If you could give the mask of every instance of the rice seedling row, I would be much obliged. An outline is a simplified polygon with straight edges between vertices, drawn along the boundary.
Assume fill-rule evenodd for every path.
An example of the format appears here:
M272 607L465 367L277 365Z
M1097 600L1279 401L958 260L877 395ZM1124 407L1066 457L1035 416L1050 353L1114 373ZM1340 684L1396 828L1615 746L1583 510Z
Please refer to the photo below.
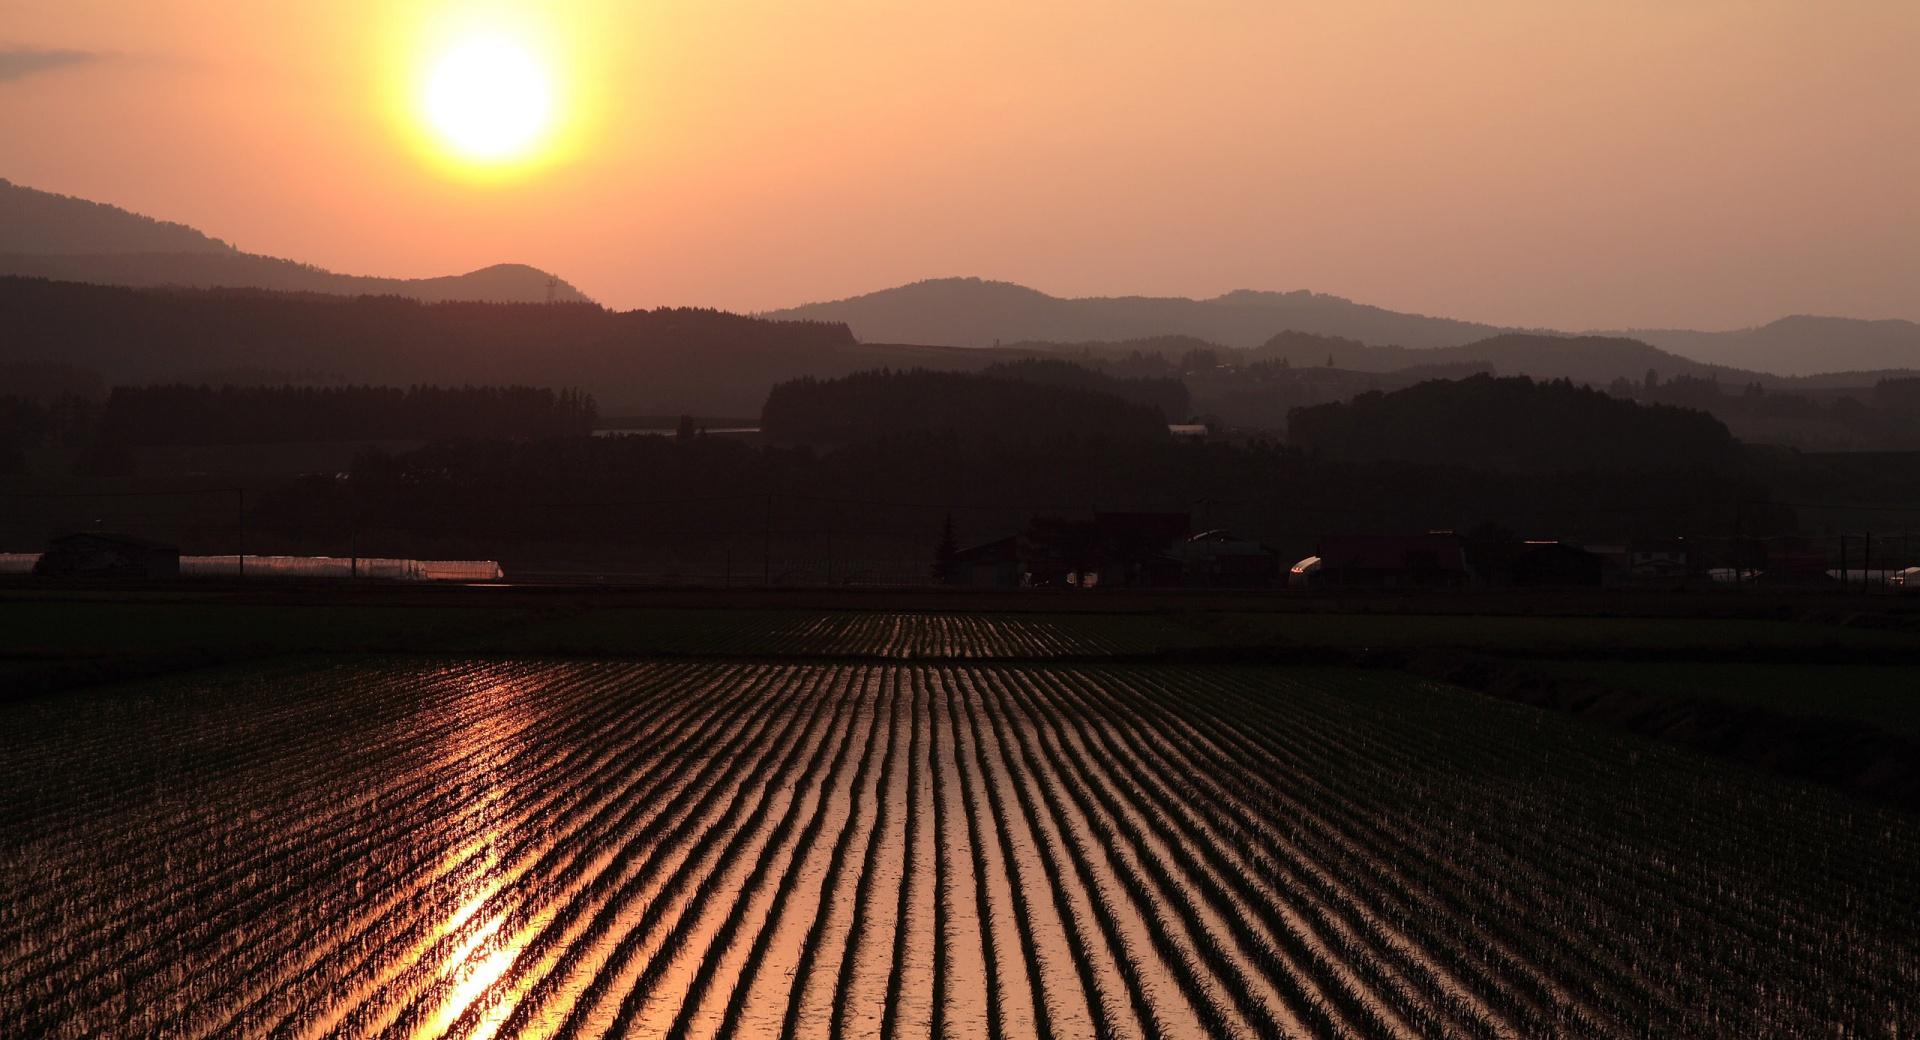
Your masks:
M1920 938L1915 934L1920 828L1913 819L1425 681L1345 670L995 663L970 658L1076 653L1052 622L851 614L796 625L772 640L801 658L854 645L891 663L319 660L2 707L10 754L0 769L0 1035L216 1037L789 1037L1610 1036L1904 1035L1920 1012Z

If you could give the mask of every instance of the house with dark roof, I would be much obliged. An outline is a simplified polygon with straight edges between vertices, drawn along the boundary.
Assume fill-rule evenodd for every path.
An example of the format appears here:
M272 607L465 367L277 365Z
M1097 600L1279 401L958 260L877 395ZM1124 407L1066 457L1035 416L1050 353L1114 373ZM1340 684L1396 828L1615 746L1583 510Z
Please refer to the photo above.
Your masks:
M1313 572L1312 586L1351 588L1456 588L1470 585L1474 578L1463 539L1450 532L1431 532L1422 535L1404 536L1357 535L1325 539L1317 556L1320 564Z
M176 578L180 575L180 553L176 546L126 535L86 532L52 538L33 569L36 576L76 578L115 578L159 579Z

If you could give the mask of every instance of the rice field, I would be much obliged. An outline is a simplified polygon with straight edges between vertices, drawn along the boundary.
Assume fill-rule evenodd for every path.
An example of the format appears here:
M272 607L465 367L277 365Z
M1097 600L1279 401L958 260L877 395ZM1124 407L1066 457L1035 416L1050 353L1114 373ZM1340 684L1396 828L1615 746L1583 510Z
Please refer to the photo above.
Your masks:
M255 1037L1628 1037L1910 1036L1920 1018L1920 828L1914 819L1442 685L1356 670L882 660L573 661L341 657L261 665L0 705L0 1036Z

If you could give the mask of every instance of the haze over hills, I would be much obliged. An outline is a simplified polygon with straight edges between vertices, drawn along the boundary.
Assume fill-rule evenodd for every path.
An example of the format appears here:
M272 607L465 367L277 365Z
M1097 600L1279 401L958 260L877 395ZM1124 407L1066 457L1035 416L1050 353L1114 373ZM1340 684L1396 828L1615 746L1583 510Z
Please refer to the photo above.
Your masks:
M997 359L999 352L883 347L856 343L843 325L762 320L695 308L613 312L594 304L531 305L465 301L432 303L389 296L348 296L241 289L143 289L0 276L0 313L6 316L6 335L0 335L0 364L62 364L95 372L105 385L149 383L452 385L523 385L578 389L596 395L604 414L752 414L776 382L806 375L834 375L881 366L981 367Z
M1145 296L1060 298L1015 284L968 277L927 280L843 300L805 305L768 313L768 317L840 321L849 325L859 339L975 347L1015 341L1114 341L1170 334L1190 335L1231 347L1253 347L1284 330L1343 336L1378 345L1390 344L1418 348L1455 346L1508 330L1485 324L1395 312L1321 293L1240 290L1207 300Z
M1147 296L1060 298L1015 284L972 278L945 278L762 314L767 319L820 321L849 328L858 343L840 343L825 376L864 354L875 365L974 369L994 358L967 359L965 352L1004 343L1012 356L1081 351L1108 354L1138 341L1166 355L1177 338L1253 352L1242 360L1267 360L1380 373L1484 363L1495 371L1601 384L1654 370L1665 376L1689 375L1732 383L1868 386L1883 374L1920 368L1920 324L1795 315L1754 329L1716 332L1671 329L1577 335L1549 330L1525 330L1389 310L1322 293L1239 290L1205 300ZM139 288L237 288L352 296L400 296L424 302L586 302L576 288L538 268L505 263L450 277L407 279L345 275L289 260L246 253L195 228L0 180L0 274ZM794 374L793 357L771 365L780 375Z
M919 282L845 299L773 311L765 316L845 322L859 339L974 347L1023 341L1118 341L1184 334L1229 347L1252 348L1287 330L1342 337L1371 346L1427 349L1456 347L1508 333L1565 336L1551 330L1527 330L1388 310L1321 293L1240 291L1202 300L1174 297L1111 297L1059 298L1015 284L971 278L944 278ZM1665 330L1597 333L1614 341L1639 340L1702 363L1783 375L1920 368L1920 326L1912 322L1795 316L1754 329L1720 332Z
M1755 328L1713 332L1675 329L1629 330L1612 334L1632 337L1704 362L1741 366L1791 376L1854 370L1920 368L1920 324L1902 319L1872 320L1795 314Z
M248 253L185 225L152 219L117 207L28 188L0 179L0 274L133 287L251 288L344 295L395 295L426 301L545 302L583 302L588 299L570 284L534 267L500 263L464 274L422 279L403 279L340 274L294 261Z

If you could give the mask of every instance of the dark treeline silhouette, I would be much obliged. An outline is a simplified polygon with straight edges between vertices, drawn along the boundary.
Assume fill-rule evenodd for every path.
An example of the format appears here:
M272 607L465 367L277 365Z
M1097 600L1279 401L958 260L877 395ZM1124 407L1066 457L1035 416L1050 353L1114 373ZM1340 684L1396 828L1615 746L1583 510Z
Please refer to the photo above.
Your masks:
M742 414L756 410L772 383L804 374L846 371L874 364L839 356L854 343L845 326L805 322L772 322L698 308L615 312L590 304L421 303L395 297L340 297L241 290L143 290L0 277L0 314L6 315L6 333L0 336L0 363L52 361L94 369L113 384L235 382L235 372L269 370L328 373L338 382L401 385L420 383L576 387L593 394L609 412Z
M1063 359L1036 358L994 363L981 371L984 376L1037 383L1111 395L1130 402L1157 408L1168 422L1176 422L1188 414L1191 406L1188 388L1174 375L1144 376L1125 376L1095 369Z
M1920 378L1881 378L1868 385L1846 388L1771 389L1755 381L1741 386L1724 385L1717 380L1684 375L1663 379L1656 370L1639 380L1615 379L1607 391L1618 398L1680 406L1710 412L1743 440L1825 450L1920 450Z
M53 447L83 447L91 443L96 431L99 407L91 398L75 394L63 394L52 397L27 396L22 394L0 393L0 474L18 473L27 469L27 452Z
M1348 401L1300 408L1290 413L1289 442L1322 457L1361 461L1383 460L1528 472L1724 465L1735 457L1735 442L1724 425L1703 412L1663 405L1641 405L1563 381L1537 383L1528 378L1480 375L1456 381L1437 380L1389 393L1369 392Z
M554 437L591 434L597 414L592 396L573 391L518 386L498 387L221 387L174 385L113 388L101 413L100 436L108 442L130 446L282 443L304 441Z
M0 395L16 397L46 402L69 396L98 400L105 396L106 384L99 373L79 366L52 361L0 362Z
M806 377L774 386L761 412L763 435L781 443L838 445L915 432L938 432L965 439L1029 440L1071 437L1102 437L1129 440L1165 439L1167 420L1160 407L1123 400L1116 395L1082 387L1097 385L1105 378L1091 371L1079 376L1043 366L1038 371L1054 375L1049 382L974 373L876 370L825 380Z
M1792 510L1765 506L1767 488L1736 471L1686 467L1503 474L1469 467L1318 459L1280 445L1076 437L983 440L924 432L871 439L830 451L752 445L722 438L578 438L520 442L445 442L401 454L362 453L348 480L304 478L265 496L250 529L301 545L341 544L356 535L385 552L414 554L463 549L514 556L561 544L590 544L631 549L758 536L766 524L856 557L863 539L906 540L923 560L952 512L964 544L1021 532L1036 515L1073 515L1076 509L1191 513L1195 528L1227 527L1289 553L1308 554L1322 538L1347 533L1391 534L1440 528L1470 530L1489 522L1532 537L1619 539L1794 528Z

